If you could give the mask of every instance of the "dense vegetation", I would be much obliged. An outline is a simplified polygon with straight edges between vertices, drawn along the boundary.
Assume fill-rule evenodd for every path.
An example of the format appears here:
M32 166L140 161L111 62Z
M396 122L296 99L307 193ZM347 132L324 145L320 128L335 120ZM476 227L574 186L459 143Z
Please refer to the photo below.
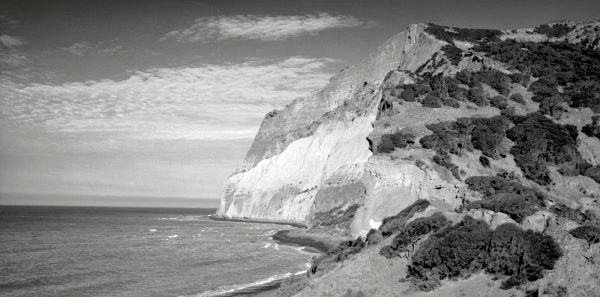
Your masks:
M480 208L505 213L511 218L518 222L522 222L524 218L533 214L546 206L545 197L542 193L530 188L524 186L519 183L507 180L501 177L495 176L477 176L468 178L465 182L471 190L478 191L484 195L483 200L472 202L466 205L466 209L476 209Z
M474 50L488 53L494 59L508 64L522 72L540 78L530 86L530 90L534 92L533 100L539 102L548 97L557 97L572 107L589 107L600 112L600 51L585 48L578 45L566 43L549 43L519 42L512 40L507 40L498 42L482 43L474 47ZM558 86L562 85L563 89L560 93Z
M503 288L508 288L541 278L544 270L553 268L555 263L562 253L560 248L550 236L534 232L529 230L525 231L512 224L504 224L499 226L494 230L490 230L486 223L467 216L458 224L444 228L424 241L412 257L411 263L408 268L409 278L416 280L420 288L424 290L430 290L436 287L441 279L451 279L461 277L466 277L475 272L483 270L490 274L509 276L503 283Z
M448 154L453 154L460 155L463 150L470 151L474 148L481 150L484 155L495 159L502 158L501 143L505 136L508 125L508 120L502 116L488 118L460 118L456 121L452 122L444 122L432 124L425 126L434 133L423 137L420 140L421 145L426 148L435 150L441 156Z
M434 36L438 39L443 40L453 45L454 45L454 40L458 40L471 42L476 43L483 43L493 41L499 41L499 36L503 33L499 30L481 29L474 29L460 28L450 27L433 24L428 24L428 27L424 30L428 33Z
M437 213L430 216L415 219L402 228L392 241L391 245L383 246L379 253L387 258L391 258L401 256L409 251L408 248L409 246L414 249L415 245L419 239L423 236L441 229L442 228L451 224L442 213Z
M532 188L527 187L517 182L511 181L499 176L474 176L466 179L465 182L470 190L480 192L485 197L489 197L500 194L516 194L535 205L544 206L546 203L546 196L542 193Z
M542 185L547 185L551 183L547 163L555 164L559 166L559 172L564 175L577 175L584 172L590 166L584 161L577 148L577 143L578 131L576 127L571 125L562 125L558 124L538 113L534 113L526 116L514 116L512 119L515 125L514 127L508 130L506 134L509 139L515 142L515 144L510 151L515 158L516 163L521 169L526 177Z
M392 152L396 148L405 148L409 145L415 143L415 137L413 134L401 132L397 132L392 134L386 134L382 135L381 141L377 148L377 151L383 153L388 153Z
M456 65L458 65L462 58L462 53L463 51L459 48L452 44L447 44L442 47L441 50L445 53L446 57L450 60L451 64Z
M563 24L556 24L550 25L544 24L538 26L534 28L534 32L537 33L544 34L549 37L562 37L574 29L576 27Z
M512 219L520 223L528 216L532 215L540 209L539 206L523 198L522 196L514 194L499 194L487 197L482 200L470 203L465 207L468 209L486 209L507 214Z

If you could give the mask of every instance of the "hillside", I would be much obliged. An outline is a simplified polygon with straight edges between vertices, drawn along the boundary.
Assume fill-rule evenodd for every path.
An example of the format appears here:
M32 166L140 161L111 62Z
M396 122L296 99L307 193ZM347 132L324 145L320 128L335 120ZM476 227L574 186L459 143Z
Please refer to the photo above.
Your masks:
M227 180L217 215L227 218L243 218L291 222L305 225L313 232L348 235L354 238L315 260L309 273L281 286L280 296L597 296L600 282L600 60L600 22L579 23L567 21L508 31L456 28L420 23L389 39L356 66L343 70L323 89L266 116L242 167Z

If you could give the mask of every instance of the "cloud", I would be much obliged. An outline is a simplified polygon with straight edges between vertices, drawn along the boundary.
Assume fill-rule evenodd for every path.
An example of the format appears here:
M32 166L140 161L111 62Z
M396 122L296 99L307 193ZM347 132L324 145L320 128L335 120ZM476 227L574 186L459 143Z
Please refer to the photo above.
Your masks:
M307 94L325 85L332 74L325 70L332 60L294 57L281 61L249 61L235 64L215 65L209 64L196 67L178 68L158 68L133 73L125 80L102 80L56 84L20 84L7 79L0 79L0 109L2 118L22 126L37 127L60 133L93 133L115 137L130 137L146 139L201 139L220 140L247 139L253 137L265 113L273 109L282 107L293 99Z
M9 48L13 48L21 46L25 44L25 42L20 38L12 36L5 34L1 34L0 37L0 44L4 47Z
M271 41L276 40L282 40L306 34L314 34L328 29L356 27L366 23L354 17L341 15L335 16L325 13L321 13L317 15L289 16L268 16L246 15L207 17L201 17L196 19L194 24L187 28L172 31L165 34L160 40L174 40L180 42L204 42L212 40L243 39Z
M106 44L110 42L101 42L97 44L93 44L90 42L84 41L75 43L68 47L61 49L73 55L80 56L92 55L111 56L115 54L118 51L122 49L122 45L109 46Z

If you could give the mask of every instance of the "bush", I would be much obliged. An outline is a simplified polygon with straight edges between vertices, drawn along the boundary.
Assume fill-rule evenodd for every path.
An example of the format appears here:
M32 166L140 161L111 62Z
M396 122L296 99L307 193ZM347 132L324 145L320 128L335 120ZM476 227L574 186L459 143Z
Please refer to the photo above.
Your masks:
M559 120L561 118L562 114L568 111L568 106L564 100L559 94L554 96L545 98L541 101L539 109L540 113L551 116L555 119Z
M382 222L381 227L377 230L371 229L366 238L367 243L371 245L375 244L379 242L384 238L388 237L393 234L401 230L404 226L407 220L409 219L416 213L424 211L430 204L429 201L425 200L419 199L412 204L401 211L397 214L393 216L385 218Z
M409 245L413 246L423 236L440 229L451 224L451 222L445 218L443 214L439 213L436 213L427 217L418 218L414 220L401 229L397 236L392 241L391 245L382 247L380 254L387 258L391 258L399 256L404 252Z
M462 58L462 50L452 44L446 44L448 45L444 45L441 49L445 54L446 56L450 61L452 65L458 65Z
M508 125L508 120L502 116L488 118L460 118L454 122L443 122L425 126L434 133L421 138L420 143L424 148L433 149L442 155L450 153L460 155L463 150L471 151L474 148L481 150L484 155L494 158L498 158L501 154L500 150L501 143L505 136L505 131Z
M499 95L494 97L490 100L490 102L491 106L495 107L501 110L503 110L507 108L508 107L508 103L506 97Z
M429 289L431 283L438 283L443 279L461 277L466 277L473 273L483 270L492 274L508 276L502 285L505 289L542 278L542 271L553 268L555 263L562 255L561 249L550 236L534 232L530 230L525 231L512 224L502 224L492 231L485 222L466 216L459 224L445 228L429 237L412 256L412 261L408 268L408 276L417 282L428 285L423 289Z
M452 161L450 155L446 154L436 154L433 158L433 162L439 165L448 169L457 180L461 180L461 178L458 166L452 163Z
M539 210L539 206L517 194L508 194L504 193L502 194L498 194L486 197L482 200L470 203L465 207L468 209L487 209L492 211L505 213L512 219L520 223L522 222L524 218L533 214Z
M510 96L510 100L521 104L526 105L526 102L522 95L519 93L515 93Z
M489 159L484 156L480 156L479 160L482 165L482 166L486 167L490 167L490 163Z
M465 182L470 190L480 192L485 197L489 197L501 194L513 194L518 195L529 202L540 207L545 207L546 196L542 193L532 188L526 187L517 182L511 181L499 176L473 176L466 179Z
M409 102L413 102L419 97L430 92L431 92L431 88L427 85L421 84L408 84L403 86L403 90L401 94L400 95L401 99L402 99Z
M401 132L397 132L393 134L386 134L382 135L381 142L378 147L376 151L383 153L388 153L392 152L396 148L404 148L411 144L415 144L415 137L413 134Z
M512 84L513 83L523 84L525 81L525 76L521 73L517 72L515 73L511 73L509 76L511 80Z
M428 94L421 102L424 107L433 108L437 108L442 107L441 100L439 97Z
M478 72L473 73L470 85L475 86L477 82L481 82L486 84L497 90L501 95L508 96L511 80L510 76L504 73L497 70L491 70L485 69Z
M593 116L592 119L592 123L587 125L583 126L581 131L586 135L589 137L595 137L599 139L600 139L600 116Z
M476 105L481 107L488 106L489 104L485 97L485 95L482 87L475 87L469 89L467 95L467 100L476 104Z
M471 132L471 142L474 148L481 150L484 155L491 158L498 159L502 154L500 151L502 141L506 135L506 130L508 127L508 121L503 115L490 118L476 118L472 119L474 128Z
M493 41L499 41L499 36L503 33L499 30L479 29L471 29L461 28L442 26L430 23L425 30L428 33L434 36L438 39L443 40L453 45L455 40L459 40L472 42L477 43L483 43Z
M311 267L309 270L309 274L314 274L320 271L324 271L328 270L338 262L342 262L351 256L358 253L365 247L365 243L363 239L359 237L358 239L354 240L345 241L341 243L336 247L330 250L325 254L313 259Z
M560 217L568 219L573 221L579 224L596 224L600 223L600 221L591 211L581 212L580 210L574 209L562 204L558 204L551 206L550 211Z
M456 100L452 98L447 97L442 99L442 104L445 106L447 106L455 108L459 108L460 106L459 102Z
M541 102L544 98L558 95L557 85L563 86L565 101L572 107L589 107L600 112L600 52L592 49L588 49L579 45L562 42L545 43L525 42L517 42L513 40L505 40L505 41L476 45L473 50L487 52L494 59L510 65L522 72L528 72L541 79L531 84L530 89L535 95L532 99L537 102Z
M559 166L559 172L565 175L577 175L590 166L583 159L577 149L577 143L578 129L574 126L556 124L551 120L538 113L534 113L526 116L514 116L513 119L515 126L507 131L507 137L515 143L510 152L515 158L516 163L522 170L526 177L542 185L547 185L551 182L548 169L545 163L551 163Z
M587 226L581 226L574 229L569 232L572 235L576 238L583 239L587 241L588 245L588 247L592 245L593 244L600 243L600 228L593 226L585 225Z
M534 32L537 33L544 34L550 38L555 37L561 37L565 35L574 29L575 29L575 26L569 26L565 24L557 24L549 25L543 24L545 25L540 25L534 28Z

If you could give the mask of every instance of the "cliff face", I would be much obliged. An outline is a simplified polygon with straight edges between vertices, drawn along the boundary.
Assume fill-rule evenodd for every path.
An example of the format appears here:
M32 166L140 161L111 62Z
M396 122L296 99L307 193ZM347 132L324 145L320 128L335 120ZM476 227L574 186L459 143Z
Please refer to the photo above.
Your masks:
M504 108L474 101L472 91L478 91L487 100L499 95L509 96L494 89L493 81L476 88L458 84L467 91L467 105L448 98L456 103L433 106L428 95L415 100L405 100L393 90L402 91L402 86L418 84L426 77L440 75L453 77L460 71L475 72L493 70L507 75L517 71L508 69L506 64L470 49L479 44L470 34L484 39L494 35L498 40L570 42L596 50L599 43L597 22L583 23L564 22L534 28L506 31L481 30L470 31L423 24L411 25L404 31L386 41L357 65L346 69L332 78L326 87L304 98L297 99L284 108L267 113L242 166L226 181L217 215L227 218L245 218L299 223L316 228L347 230L355 237L365 236L370 229L377 229L385 218L395 214L418 199L430 200L439 210L454 210L473 197L460 177L493 174L498 170L522 174L512 155L494 164L495 170L482 168L478 159L482 154L453 155L443 164L435 160L436 150L415 146L388 154L376 153L383 137L401 131L415 136L417 140L431 133L428 124L455 120L462 117L497 117ZM582 156L595 166L600 155L597 138L581 135L579 145ZM524 115L542 108L542 103L517 104L509 100L506 104L517 114ZM592 115L583 111L569 114L561 121L571 121L581 128ZM589 182L565 178L556 182L570 186L553 189L555 193L570 191ZM534 95L522 83L510 85L509 94L518 93L529 101ZM458 57L453 57L452 48L460 52ZM461 37L465 40L451 40L449 36ZM447 96L436 91L434 98ZM576 201L580 195L569 193ZM458 165L454 173L450 164ZM512 144L505 140L507 149Z
M380 86L387 72L397 69L414 71L442 46L441 42L423 32L425 25L412 25L405 31L389 39L356 66L348 68L333 78L325 88L305 98L299 98L280 111L273 111L266 116L241 168L230 177L226 183L217 214L224 217L263 219L310 224L314 214L361 203L365 195L365 189L361 183L367 163L372 154L367 139L372 130L381 96Z

